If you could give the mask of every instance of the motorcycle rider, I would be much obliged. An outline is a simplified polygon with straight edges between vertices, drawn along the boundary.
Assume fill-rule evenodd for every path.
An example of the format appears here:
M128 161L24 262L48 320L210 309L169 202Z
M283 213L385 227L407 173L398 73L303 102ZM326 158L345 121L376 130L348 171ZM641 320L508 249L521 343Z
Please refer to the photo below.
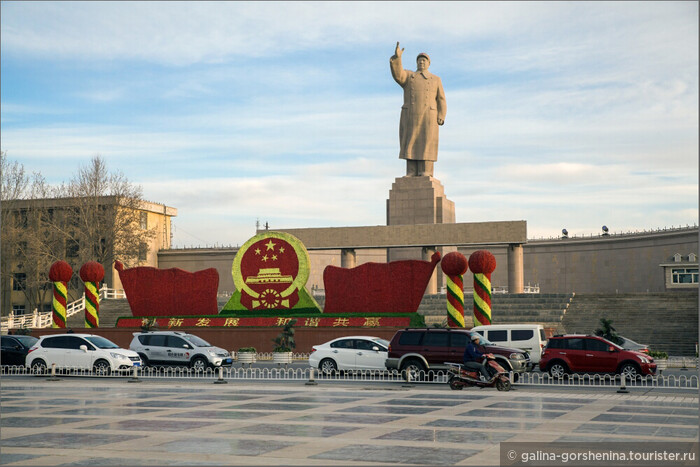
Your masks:
M478 333L471 333L471 340L467 345L463 357L463 364L465 368L479 371L481 375L482 381L487 381L491 379L491 376L484 364L480 363L484 360L484 354L479 350L480 336Z

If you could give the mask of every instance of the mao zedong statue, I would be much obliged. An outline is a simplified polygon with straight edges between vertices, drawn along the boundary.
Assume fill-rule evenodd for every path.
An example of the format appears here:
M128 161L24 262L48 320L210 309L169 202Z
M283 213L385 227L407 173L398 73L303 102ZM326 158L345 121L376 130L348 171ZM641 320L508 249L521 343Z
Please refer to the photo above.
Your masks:
M417 57L417 68L415 72L403 69L401 57L404 49L400 49L397 41L395 53L390 59L390 66L393 79L404 89L404 100L401 112L399 131L400 145L400 151L399 158L407 160L407 176L433 176L433 164L437 160L439 125L443 125L446 113L446 101L441 79L428 71L430 59L426 53L420 53Z

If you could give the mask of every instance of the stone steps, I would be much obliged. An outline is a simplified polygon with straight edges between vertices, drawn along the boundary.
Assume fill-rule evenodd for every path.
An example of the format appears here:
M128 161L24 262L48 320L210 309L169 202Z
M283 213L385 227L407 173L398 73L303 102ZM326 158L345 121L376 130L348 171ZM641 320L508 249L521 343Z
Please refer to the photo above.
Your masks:
M612 319L612 325L619 334L640 343L649 345L653 350L664 351L671 355L688 356L695 356L695 345L698 339L698 292L670 292L649 294L620 294L614 295L592 294L576 295L562 321L565 332L593 334L600 325L600 318Z

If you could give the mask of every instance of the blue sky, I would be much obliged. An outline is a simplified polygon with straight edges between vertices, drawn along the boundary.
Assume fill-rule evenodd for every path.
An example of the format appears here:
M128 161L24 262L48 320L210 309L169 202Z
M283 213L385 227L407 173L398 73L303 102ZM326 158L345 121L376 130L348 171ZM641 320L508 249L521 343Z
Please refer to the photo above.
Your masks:
M393 179L405 175L405 161L398 159L398 125L403 92L390 76L389 61L398 40L405 49L404 68L415 69L415 55L426 51L431 57L430 71L442 78L448 105L434 174L456 206L457 222L527 220L529 238L556 237L565 227L571 235L597 235L604 224L614 233L698 223L698 2L153 2L1 2L1 148L31 171L39 171L52 183L64 182L96 153L142 188L146 199L175 207L174 246L241 245L255 233L256 218L273 228L385 225L386 203Z

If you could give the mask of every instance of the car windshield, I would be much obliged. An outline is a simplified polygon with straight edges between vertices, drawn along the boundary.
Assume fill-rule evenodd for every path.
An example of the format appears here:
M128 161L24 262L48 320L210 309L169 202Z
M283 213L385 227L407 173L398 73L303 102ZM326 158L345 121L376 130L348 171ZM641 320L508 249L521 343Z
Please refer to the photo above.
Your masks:
M198 337L194 335L189 335L189 334L186 336L189 341L197 347L209 347L212 345L211 344L201 338Z
M84 338L98 348L103 349L116 349L120 348L116 344L105 338L100 336L89 336Z
M496 346L499 344L496 344L490 341L484 336L478 333L475 333L478 335L479 339L480 340L479 345L486 346ZM472 334L470 334L470 339Z
M380 338L376 338L378 339L373 339L374 342L378 343L386 349L388 348L390 342L387 340Z
M32 336L20 335L19 335L12 336L19 341L26 347L30 347L34 345L38 340L38 338Z

